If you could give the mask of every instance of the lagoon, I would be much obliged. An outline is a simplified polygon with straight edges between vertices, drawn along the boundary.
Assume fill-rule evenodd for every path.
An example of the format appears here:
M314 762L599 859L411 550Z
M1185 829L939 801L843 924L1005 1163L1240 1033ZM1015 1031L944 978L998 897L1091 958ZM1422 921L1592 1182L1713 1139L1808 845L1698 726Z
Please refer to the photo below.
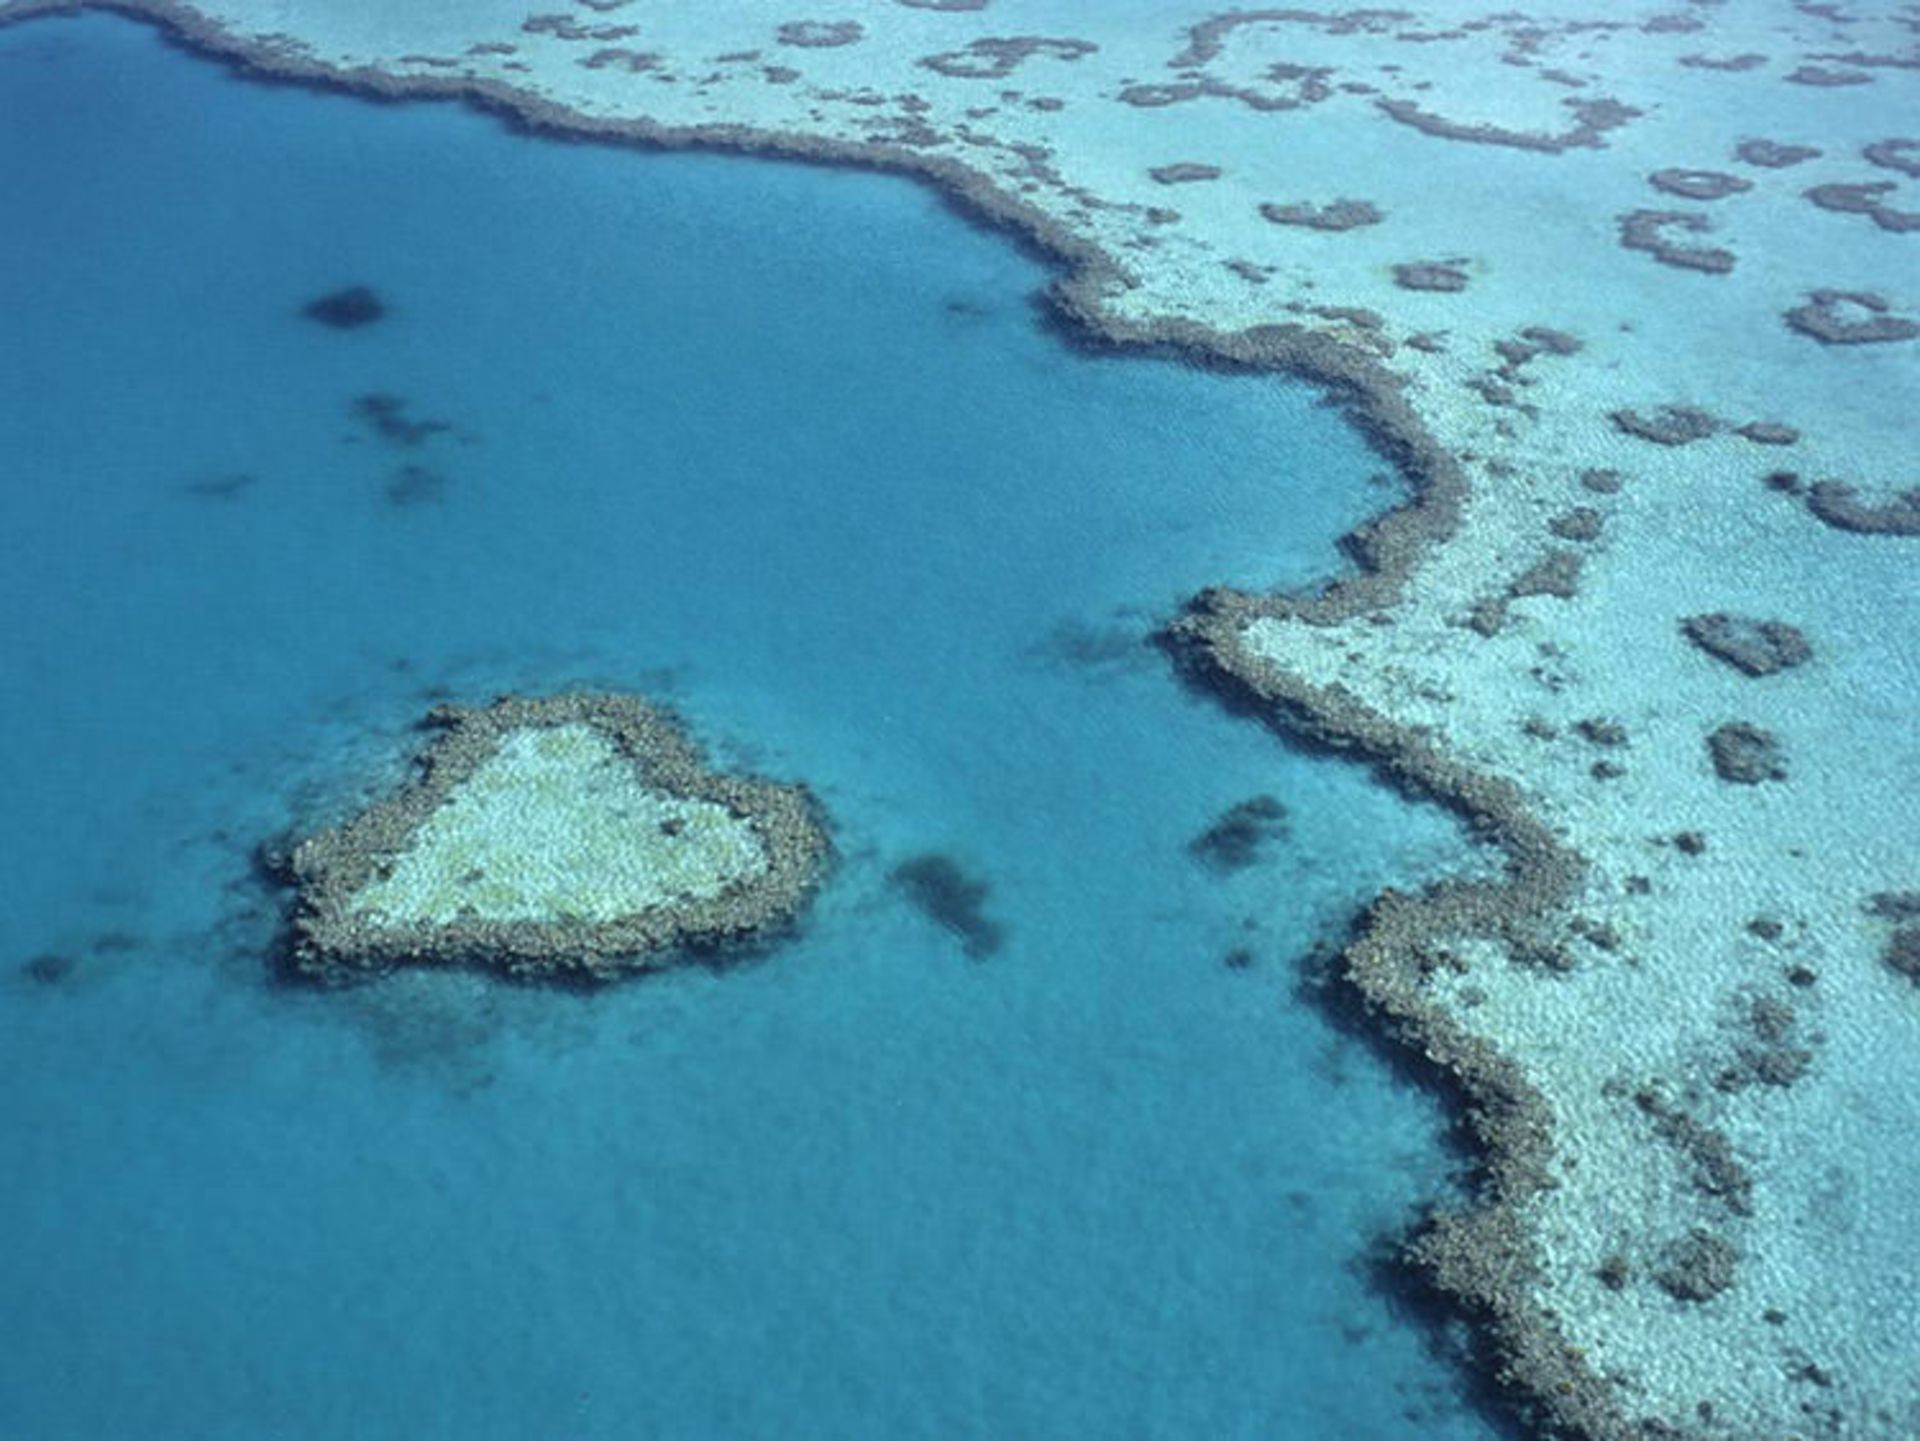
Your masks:
M89 16L0 31L0 189L0 293L4 666L0 771L14 901L0 916L0 1080L5 1089L0 1430L31 1436L1221 1435L1484 1437L1493 1433L1365 1260L1455 1179L1437 1108L1303 996L1304 961L1378 888L1456 869L1466 848L1449 823L1184 691L1146 637L1201 584L1308 585L1342 567L1335 537L1400 494L1353 432L1304 385L1080 353L1044 321L1045 266L905 181L826 169L536 141L452 105L392 106L243 82L124 20ZM324 993L275 981L273 907L250 870L257 844L336 819L394 782L428 704L582 686L641 690L672 703L720 761L815 786L835 824L839 864L798 940L752 961L578 994L436 973ZM932 853L979 881L1000 942L983 955L913 906L889 874ZM1251 865L1221 869L1190 848L1229 807L1268 794L1286 813ZM336 331L300 308L355 283L389 306L376 324Z

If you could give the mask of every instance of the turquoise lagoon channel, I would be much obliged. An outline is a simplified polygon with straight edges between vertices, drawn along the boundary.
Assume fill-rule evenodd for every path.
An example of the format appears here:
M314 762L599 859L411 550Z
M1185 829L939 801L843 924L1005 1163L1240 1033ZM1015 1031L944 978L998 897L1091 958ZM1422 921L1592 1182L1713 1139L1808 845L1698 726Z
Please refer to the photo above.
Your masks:
M1379 886L1439 874L1469 854L1453 824L1182 689L1146 635L1204 583L1305 585L1340 568L1337 534L1401 494L1338 414L1304 384L1076 353L1040 321L1046 267L909 181L848 171L532 139L455 104L392 105L246 82L127 20L40 19L0 33L0 607L0 791L10 889L1 917L0 1435L11 1437L1488 1437L1495 1431L1369 1258L1459 1177L1438 1107L1302 994L1303 961ZM719 763L810 781L833 819L840 862L798 938L749 963L681 969L589 994L422 973L324 993L274 979L275 903L249 870L260 841L342 816L396 781L432 702L580 686L638 689L680 707ZM971 948L888 881L896 865L934 853L987 888ZM1227 808L1264 794L1285 806L1238 866L1189 847ZM388 314L355 330L316 324L301 307L350 284L372 286Z

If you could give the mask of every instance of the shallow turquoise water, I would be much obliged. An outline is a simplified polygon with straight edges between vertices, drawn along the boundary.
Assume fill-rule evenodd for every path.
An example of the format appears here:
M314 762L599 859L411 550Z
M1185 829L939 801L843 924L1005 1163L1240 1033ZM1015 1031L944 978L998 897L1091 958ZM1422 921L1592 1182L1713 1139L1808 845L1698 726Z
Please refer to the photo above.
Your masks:
M0 31L0 346L0 604L8 615L0 776L11 903L0 910L0 1156L11 1183L0 1197L0 1433L23 1436L1486 1436L1449 1373L1361 1274L1362 1251L1449 1183L1436 1111L1295 995L1301 956L1379 885L1435 872L1460 854L1450 826L1183 693L1140 637L1186 593L1210 581L1304 584L1338 567L1333 537L1386 500L1377 462L1305 388L1071 353L1036 320L1044 269L907 183L851 173L533 142L455 107L391 107L242 84L121 21L87 18ZM247 871L259 839L335 816L393 778L429 698L580 685L635 687L674 701L721 758L814 783L835 820L843 861L800 941L751 966L680 972L587 997L420 976L322 995L270 983L271 918ZM889 868L941 849L987 880L1007 945L979 962L886 886ZM1185 851L1223 807L1265 791L1290 807L1292 835L1255 868L1223 878ZM331 332L297 315L308 298L358 281L395 307L368 330ZM353 415L370 391L449 427L402 446ZM57 985L20 968L47 952L75 962Z

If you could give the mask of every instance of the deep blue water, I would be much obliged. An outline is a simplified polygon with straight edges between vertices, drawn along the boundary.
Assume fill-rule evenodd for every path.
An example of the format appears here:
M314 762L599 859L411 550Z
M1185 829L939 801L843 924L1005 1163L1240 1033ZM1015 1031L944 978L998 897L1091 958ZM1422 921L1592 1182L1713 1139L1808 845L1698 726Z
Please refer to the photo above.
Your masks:
M1434 873L1461 853L1448 824L1183 692L1141 636L1185 594L1210 581L1303 584L1338 567L1333 537L1386 501L1377 462L1305 387L1075 354L1037 323L1043 267L906 182L845 172L535 142L453 106L389 106L242 83L123 21L90 17L0 31L0 797L9 900L0 910L0 1435L26 1437L1095 1436L1486 1437L1449 1373L1363 1275L1363 1250L1449 1184L1436 1110L1296 995L1301 957L1378 885ZM812 782L833 816L843 860L798 942L732 970L687 969L588 996L421 975L325 994L275 986L265 960L274 922L247 869L260 839L334 817L398 775L410 722L433 698L580 684L639 688L674 702L721 759ZM987 881L1006 945L979 961L887 887L888 869L920 850L944 850ZM1222 877L1185 847L1227 805L1261 792L1289 806L1292 832L1257 867ZM349 334L301 318L303 301L357 281L393 303L388 320ZM449 427L406 446L373 434L351 402L376 390ZM47 954L72 964L52 982L25 967Z

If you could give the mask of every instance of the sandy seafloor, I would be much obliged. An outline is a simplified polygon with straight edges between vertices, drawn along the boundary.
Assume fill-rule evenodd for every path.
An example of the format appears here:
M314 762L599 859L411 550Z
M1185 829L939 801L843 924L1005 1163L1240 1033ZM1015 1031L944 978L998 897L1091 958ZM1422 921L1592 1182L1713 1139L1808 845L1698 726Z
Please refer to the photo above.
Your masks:
M50 198L9 215L8 301L46 346L9 348L8 454L60 483L9 489L9 611L44 616L10 681L8 780L34 835L5 942L25 954L97 944L56 995L23 982L7 998L11 1089L30 1138L7 1263L42 1324L9 1349L0 1397L55 1409L149 1405L186 1355L290 1418L373 1390L299 1377L405 1372L384 1396L447 1362L432 1310L454 1284L540 1292L579 1328L538 1352L553 1406L576 1385L559 1353L599 1357L598 1393L727 1429L824 1406L927 1432L1421 1434L1469 1420L1349 1271L1369 1228L1401 1226L1445 1185L1433 1116L1347 1055L1336 1093L1312 1063L1329 1031L1288 1001L1300 950L1390 880L1404 888L1463 862L1445 824L1184 695L1123 644L1199 584L1309 585L1337 565L1329 538L1397 493L1366 483L1378 462L1299 388L1090 361L1039 332L1023 303L1043 276L893 181L578 151L580 194L543 190L546 158L482 184L432 146L497 134L433 110L280 123L329 149L301 168L249 92L251 148L207 101L168 127L134 115L110 134L106 97L223 90L142 32L99 19L28 26L7 38L13 91L65 110L112 183L80 184L41 126L6 125L13 192ZM1910 4L1454 5L1349 13L1167 5L128 5L282 70L390 91L479 87L557 127L941 165L1080 268L1070 300L1110 333L1149 331L1206 347L1260 324L1288 331L1270 349L1355 369L1411 416L1470 488L1436 544L1394 555L1363 606L1230 608L1222 655L1255 676L1377 715L1466 769L1508 783L1584 867L1504 937L1434 934L1421 1003L1513 1060L1553 1122L1547 1182L1481 1198L1527 1242L1483 1291L1585 1398L1560 1424L1610 1434L1906 1436L1920 1430L1911 1245L1919 991L1882 962L1873 894L1917 888L1913 538L1827 525L1772 472L1857 486L1867 506L1913 486L1920 11ZM815 782L849 853L807 939L763 967L677 976L588 1004L443 981L336 997L263 992L258 944L218 891L247 839L391 765L421 689L592 681L665 687L722 751ZM1010 940L969 967L880 884L896 856L944 848L992 879ZM1286 798L1294 834L1270 866L1221 883L1181 846L1220 807L1257 790ZM1747 677L1688 644L1680 618L1719 610L1798 627L1812 658ZM452 425L412 453L341 443L346 403L370 386ZM290 304L351 279L390 291L393 321L349 337L290 321ZM1778 738L1784 779L1717 778L1704 739L1722 723ZM1659 1280L1690 1235L1734 1263L1709 1297ZM462 1361L478 1408L509 1324L479 1303ZM706 1299L688 1315L630 1287L588 1236ZM1826 292L1828 317L1884 338L1825 345L1784 322ZM1374 222L1327 231L1261 209L1366 201ZM1218 965L1242 919L1262 925L1262 963L1244 976ZM1712 171L1727 194L1677 197L1649 184L1664 169ZM1703 412L1659 445L1619 413ZM1457 288L1408 290L1395 265L1444 265ZM76 84L62 47L138 79ZM699 229L691 194L733 187L728 216ZM1735 147L1760 138L1818 154L1759 164Z

